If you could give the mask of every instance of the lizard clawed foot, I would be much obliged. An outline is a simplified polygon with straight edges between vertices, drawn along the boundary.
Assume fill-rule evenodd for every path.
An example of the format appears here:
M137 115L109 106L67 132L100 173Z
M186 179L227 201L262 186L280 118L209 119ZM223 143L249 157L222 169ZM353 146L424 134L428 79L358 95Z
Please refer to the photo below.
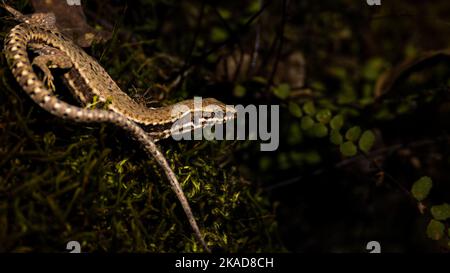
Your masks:
M37 66L44 74L43 80L48 88L52 91L55 91L54 78L50 69L70 69L73 65L69 57L65 53L58 49L54 48L50 46L33 43L30 43L29 46L38 56L33 59L32 64L33 66Z
M32 63L33 66L37 66L44 74L43 81L46 85L51 91L55 91L56 89L54 83L53 84L54 78L50 70L46 64L42 62L42 59L36 58L35 58Z
M45 75L43 79L44 82L49 89L54 92L56 89L54 83L53 84L54 79L53 75L49 74L50 75Z

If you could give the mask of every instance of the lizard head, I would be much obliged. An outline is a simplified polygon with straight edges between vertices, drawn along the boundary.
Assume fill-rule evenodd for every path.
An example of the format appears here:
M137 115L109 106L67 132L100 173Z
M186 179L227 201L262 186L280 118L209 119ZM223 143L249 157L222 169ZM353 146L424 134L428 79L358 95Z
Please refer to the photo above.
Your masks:
M236 110L232 107L228 106L221 102L213 98L198 98L200 97L189 100L186 100L171 106L170 107L172 120L179 120L186 116L199 117L204 124L218 123L222 123L227 121L227 120L235 118Z
M170 106L162 107L158 110L165 113L161 115L161 120L153 124L144 127L145 130L152 136L155 141L169 137L171 135L190 133L195 130L210 126L217 124L222 124L232 119L236 119L236 111L233 106L229 106L213 98L193 98L195 99L186 100Z

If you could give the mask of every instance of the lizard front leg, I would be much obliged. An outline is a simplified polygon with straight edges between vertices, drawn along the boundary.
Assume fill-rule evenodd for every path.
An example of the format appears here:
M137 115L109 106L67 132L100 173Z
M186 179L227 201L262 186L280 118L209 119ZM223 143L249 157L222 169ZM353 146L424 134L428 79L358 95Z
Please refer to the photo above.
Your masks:
M38 67L44 74L43 80L49 88L53 91L55 91L55 87L53 82L54 78L49 68L56 69L54 68L67 69L72 68L73 64L69 57L63 52L55 48L49 46L30 43L29 45L32 50L39 55L33 59L32 64Z

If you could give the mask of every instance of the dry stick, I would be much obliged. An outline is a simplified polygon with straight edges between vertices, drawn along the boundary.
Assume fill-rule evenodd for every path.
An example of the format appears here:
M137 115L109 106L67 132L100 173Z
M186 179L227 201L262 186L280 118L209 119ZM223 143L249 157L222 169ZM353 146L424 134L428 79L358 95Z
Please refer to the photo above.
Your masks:
M276 54L274 66L271 73L268 83L267 88L269 88L272 86L273 82L278 66L282 51L284 44L284 34L286 21L287 13L286 15L287 7L287 0L283 0L282 7L282 14L280 30L279 38L279 42Z
M197 40L199 35L200 35L201 25L204 15L206 6L206 2L207 1L203 0L201 6L199 15L197 19L195 30L192 42L190 47L189 52L186 57L184 64L179 75L179 76L184 77L184 72L188 70L188 65L190 61L192 58L196 45Z
M414 198L410 192L396 179L382 168L374 159L370 159L365 153L362 153L363 156L365 160L374 166L380 172L381 172L390 180L404 193L409 197L414 200Z
M239 56L239 60L237 64L237 68L234 72L233 78L233 81L236 81L242 67L242 65L244 54L244 50L239 40L237 40L236 43L238 45L240 52ZM219 19L224 25L227 30L230 37L237 37L233 30L229 25L227 21L223 17L217 9L218 8L214 7L213 10L216 15ZM225 70L227 76L229 72L229 71ZM226 70L228 67L226 64L225 66ZM233 58L233 53L232 56Z
M255 41L252 54L251 55L250 69L247 72L247 77L253 74L251 72L255 69L258 57L260 47L261 31L262 26L261 21L262 20L258 20L256 28L256 32ZM259 0L260 5L262 6L263 2L263 0Z

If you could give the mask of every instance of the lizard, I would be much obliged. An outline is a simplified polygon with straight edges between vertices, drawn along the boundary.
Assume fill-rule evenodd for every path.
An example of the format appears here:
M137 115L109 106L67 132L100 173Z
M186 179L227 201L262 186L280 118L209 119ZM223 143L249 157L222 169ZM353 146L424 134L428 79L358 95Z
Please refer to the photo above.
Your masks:
M160 139L169 137L172 125L187 115L200 112L203 117L201 123L194 126L190 119L187 122L188 130L193 130L207 125L224 122L235 117L235 111L216 99L211 98L203 99L200 108L191 100L182 101L173 105L157 108L148 108L136 102L123 92L100 64L77 45L69 38L63 35L56 26L56 16L52 13L36 13L26 16L5 3L1 5L20 23L13 27L6 36L4 43L4 54L13 75L19 84L32 100L45 110L56 116L76 122L95 123L110 123L122 128L143 146L144 150L155 159L164 172L184 211L196 238L207 252L210 252L196 221L188 201L175 174L155 142ZM63 78L69 89L82 105L82 107L70 104L58 98L54 93L53 77L50 69L59 68L68 71L63 74ZM94 96L108 109L92 109L84 107L93 101ZM41 81L32 67L37 66L45 75ZM218 108L227 114L217 117L211 111ZM33 50L38 56L31 61L27 50ZM185 105L185 111L179 111L174 115L173 108Z

